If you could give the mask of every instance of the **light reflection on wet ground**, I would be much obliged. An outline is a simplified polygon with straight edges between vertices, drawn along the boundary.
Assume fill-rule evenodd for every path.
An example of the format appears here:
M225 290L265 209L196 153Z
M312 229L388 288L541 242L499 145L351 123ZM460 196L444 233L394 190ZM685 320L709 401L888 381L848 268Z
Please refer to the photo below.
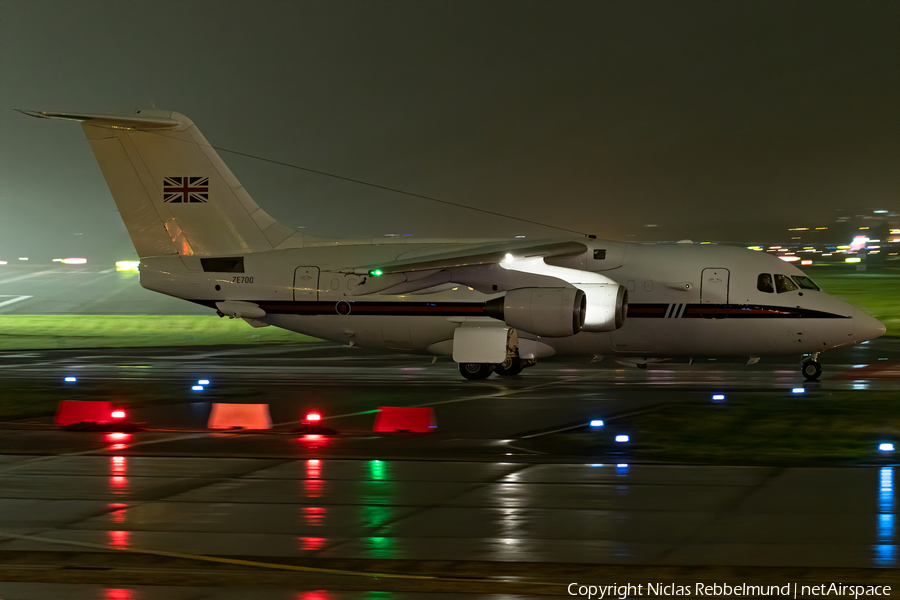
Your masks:
M271 404L275 423L295 421L306 409L326 406L331 425L357 433L341 439L281 435L144 431L126 434L0 429L0 531L43 538L0 540L0 552L84 552L84 547L64 543L98 544L106 553L145 549L203 555L256 557L271 561L300 557L335 560L457 560L625 565L691 565L896 568L898 564L894 467L820 468L729 467L635 464L623 459L602 463L518 452L508 459L502 439L645 406L747 390L791 390L799 375L783 363L751 368L733 364L689 369L686 365L662 366L644 372L553 362L514 381L496 379L469 386L447 365L426 366L399 383L395 374L413 359L388 359L361 354L347 366L332 347L322 357L300 351L251 352L240 361L234 352L188 351L190 357L143 358L153 368L133 370L121 364L138 358L105 354L95 359L52 352L18 370L0 369L0 377L28 378L78 367L79 382L177 380L210 377L214 386L249 380ZM289 598L306 600L443 598L441 594L165 587L0 583L0 598ZM333 418L370 409L388 400L398 405L433 404L438 415L439 434L379 440L370 434L372 414ZM893 368L853 367L878 363L868 352L897 359L897 344L892 342L849 352L813 390L897 388L900 379L882 376ZM140 409L137 421L157 418L174 427L200 427L204 402L185 403L187 396L171 406ZM563 368L581 375L561 385L557 377ZM473 594L465 597L501 599L506 596Z

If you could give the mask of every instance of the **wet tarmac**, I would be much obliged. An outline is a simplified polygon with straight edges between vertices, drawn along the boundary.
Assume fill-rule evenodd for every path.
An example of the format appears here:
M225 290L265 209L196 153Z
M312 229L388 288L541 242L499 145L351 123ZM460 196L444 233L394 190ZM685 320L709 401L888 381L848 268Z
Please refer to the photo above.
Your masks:
M142 598L287 598L307 600L457 598L522 598L566 596L569 582L676 581L827 582L836 577L865 584L895 580L898 563L894 465L821 468L740 467L637 463L625 454L588 458L560 451L548 454L530 450L526 440L665 403L689 402L716 393L786 394L802 383L794 357L747 366L725 361L691 365L662 363L644 371L585 361L546 361L515 378L463 382L452 363L414 356L391 356L326 344L300 346L4 353L0 381L7 388L40 381L64 398L75 390L96 394L112 388L124 396L158 386L167 401L129 411L129 420L145 422L149 430L122 434L58 430L45 417L0 424L0 598ZM892 390L900 388L900 343L884 338L858 348L822 356L826 373L816 390ZM267 432L209 432L204 427L211 401L269 403L275 428ZM428 434L374 434L372 426L378 406L432 406L438 429ZM340 435L316 437L293 432L307 410L317 409ZM202 392L189 389L201 377L211 380Z

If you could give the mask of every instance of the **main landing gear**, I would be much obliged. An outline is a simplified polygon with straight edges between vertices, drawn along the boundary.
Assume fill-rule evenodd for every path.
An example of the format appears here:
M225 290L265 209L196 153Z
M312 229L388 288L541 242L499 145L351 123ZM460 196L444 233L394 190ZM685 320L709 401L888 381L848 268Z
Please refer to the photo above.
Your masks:
M508 357L504 362L499 364L479 363L459 363L459 371L464 378L471 380L485 379L495 372L501 376L514 376L519 374L523 369L534 365L537 361L530 359L521 359L517 357Z
M821 364L818 361L818 353L813 353L809 359L802 362L801 365L801 373L807 381L817 381L822 372Z

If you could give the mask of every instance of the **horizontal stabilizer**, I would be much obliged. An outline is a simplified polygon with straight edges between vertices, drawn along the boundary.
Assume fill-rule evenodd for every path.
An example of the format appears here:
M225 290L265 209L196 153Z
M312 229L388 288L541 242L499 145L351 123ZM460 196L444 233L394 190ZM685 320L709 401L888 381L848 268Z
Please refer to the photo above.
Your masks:
M142 116L137 115L142 111L136 111L134 116L63 113L58 113L39 111L28 111L17 109L21 113L38 118L69 120L89 123L96 126L113 128L143 130L156 129L172 129L178 127L181 123L177 120L169 118Z

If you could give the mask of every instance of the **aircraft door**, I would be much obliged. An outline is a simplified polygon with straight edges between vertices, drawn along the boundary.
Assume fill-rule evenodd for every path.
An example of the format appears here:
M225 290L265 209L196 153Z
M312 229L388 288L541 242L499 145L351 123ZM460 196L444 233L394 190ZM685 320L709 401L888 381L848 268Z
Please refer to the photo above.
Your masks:
M728 269L720 268L707 268L702 270L701 283L701 303L722 304L727 304L728 300L729 280L730 274Z
M319 269L316 267L297 267L295 271L294 280L293 296L295 301L318 301L318 291Z

